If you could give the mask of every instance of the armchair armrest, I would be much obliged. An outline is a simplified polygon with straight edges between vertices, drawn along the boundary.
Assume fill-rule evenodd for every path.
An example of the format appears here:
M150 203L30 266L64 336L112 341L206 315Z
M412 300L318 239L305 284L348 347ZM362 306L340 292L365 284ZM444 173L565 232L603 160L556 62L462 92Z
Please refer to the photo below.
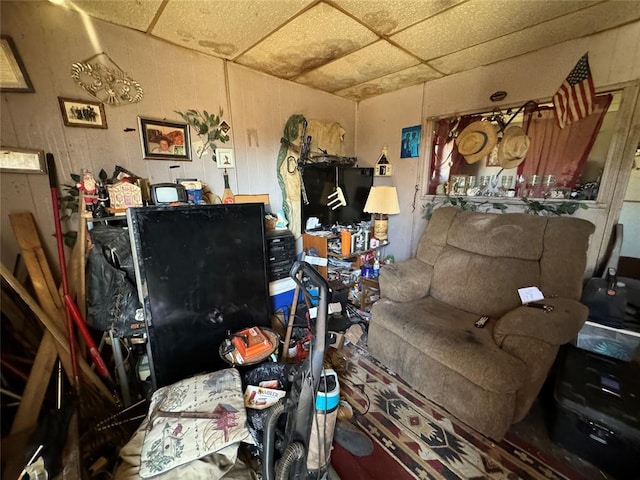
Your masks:
M501 346L507 336L512 335L531 337L539 339L553 345L561 345L574 339L587 318L589 310L586 306L575 300L566 298L548 298L540 302L554 307L553 311L549 312L539 309L524 306L520 306L502 316L498 321L493 332L493 336L496 343Z
M433 266L415 258L403 262L384 265L380 268L379 280L381 295L391 300L399 302L407 302L421 298L428 294L433 274Z

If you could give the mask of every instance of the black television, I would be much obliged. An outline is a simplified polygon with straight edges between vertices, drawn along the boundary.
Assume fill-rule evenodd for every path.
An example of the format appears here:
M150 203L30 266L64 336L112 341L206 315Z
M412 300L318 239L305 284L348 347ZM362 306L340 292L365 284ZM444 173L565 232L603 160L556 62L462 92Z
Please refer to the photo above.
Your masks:
M351 224L370 219L371 214L363 211L371 188L373 184L374 168L361 168L355 167L351 168L340 169L339 184L342 187L347 205L338 209L338 213L339 223L343 225Z
M228 367L217 352L228 331L235 331L252 326L270 326L270 321L263 203L243 204L137 207L126 210L136 269L136 279L146 324L152 385L156 389L192 375Z
M323 164L305 166L303 173L303 179L307 197L309 203L302 206L303 226L310 217L317 217L321 225L328 227L335 224L347 225L370 219L370 214L363 212L373 181L374 168L336 166ZM342 189L348 206L332 209L328 204L328 196L334 192L339 185Z

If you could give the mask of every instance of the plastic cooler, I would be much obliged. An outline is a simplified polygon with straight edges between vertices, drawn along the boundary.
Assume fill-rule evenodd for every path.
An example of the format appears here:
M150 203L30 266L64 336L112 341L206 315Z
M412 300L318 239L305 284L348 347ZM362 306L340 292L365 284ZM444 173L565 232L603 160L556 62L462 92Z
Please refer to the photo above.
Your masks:
M271 305L274 312L283 311L287 315L292 304L296 285L293 279L289 278L283 278L269 283L269 292L271 301Z
M567 345L559 359L554 395L555 407L550 432L551 439L584 459L619 478L638 478L640 474L640 403L640 368L637 364L625 362Z

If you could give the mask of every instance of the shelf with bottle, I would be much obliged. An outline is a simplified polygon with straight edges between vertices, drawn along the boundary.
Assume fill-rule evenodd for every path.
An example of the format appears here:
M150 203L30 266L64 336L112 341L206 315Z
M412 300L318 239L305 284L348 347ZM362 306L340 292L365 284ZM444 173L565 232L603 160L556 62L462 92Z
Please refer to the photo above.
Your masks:
M316 257L313 262L320 274L328 278L328 270L329 258L342 262L348 263L351 268L359 268L366 263L372 263L374 259L376 251L389 244L388 240L376 244L375 248L364 248L364 244L361 249L351 250L346 253L342 253L342 240L340 235L316 235L309 233L302 234L303 242L303 250L308 262L310 257Z
M371 258L366 259L369 260L373 259L373 252L374 252L390 244L388 240L378 242L374 247L351 251L347 253L338 253L334 251L329 250L327 255L341 260L344 260L356 257L365 256L371 253Z

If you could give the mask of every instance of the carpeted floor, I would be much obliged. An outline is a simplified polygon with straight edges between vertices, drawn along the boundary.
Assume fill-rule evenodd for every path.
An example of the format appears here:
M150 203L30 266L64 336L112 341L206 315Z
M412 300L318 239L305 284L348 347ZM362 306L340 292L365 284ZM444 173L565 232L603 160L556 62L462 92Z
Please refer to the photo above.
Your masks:
M480 478L512 480L517 479L610 479L589 464L567 461L566 455L557 455L555 451L543 450L535 439L541 433L522 426L511 430L502 442L495 443L453 418L444 410L416 392L398 376L387 369L360 347L349 344L340 350L331 349L328 358L340 377L341 396L349 402L354 410L353 422L373 438L375 446L374 454L368 457L355 457L337 445L332 456L332 464L341 478L351 480L366 479L371 480L392 478L396 480L420 479L465 479Z

